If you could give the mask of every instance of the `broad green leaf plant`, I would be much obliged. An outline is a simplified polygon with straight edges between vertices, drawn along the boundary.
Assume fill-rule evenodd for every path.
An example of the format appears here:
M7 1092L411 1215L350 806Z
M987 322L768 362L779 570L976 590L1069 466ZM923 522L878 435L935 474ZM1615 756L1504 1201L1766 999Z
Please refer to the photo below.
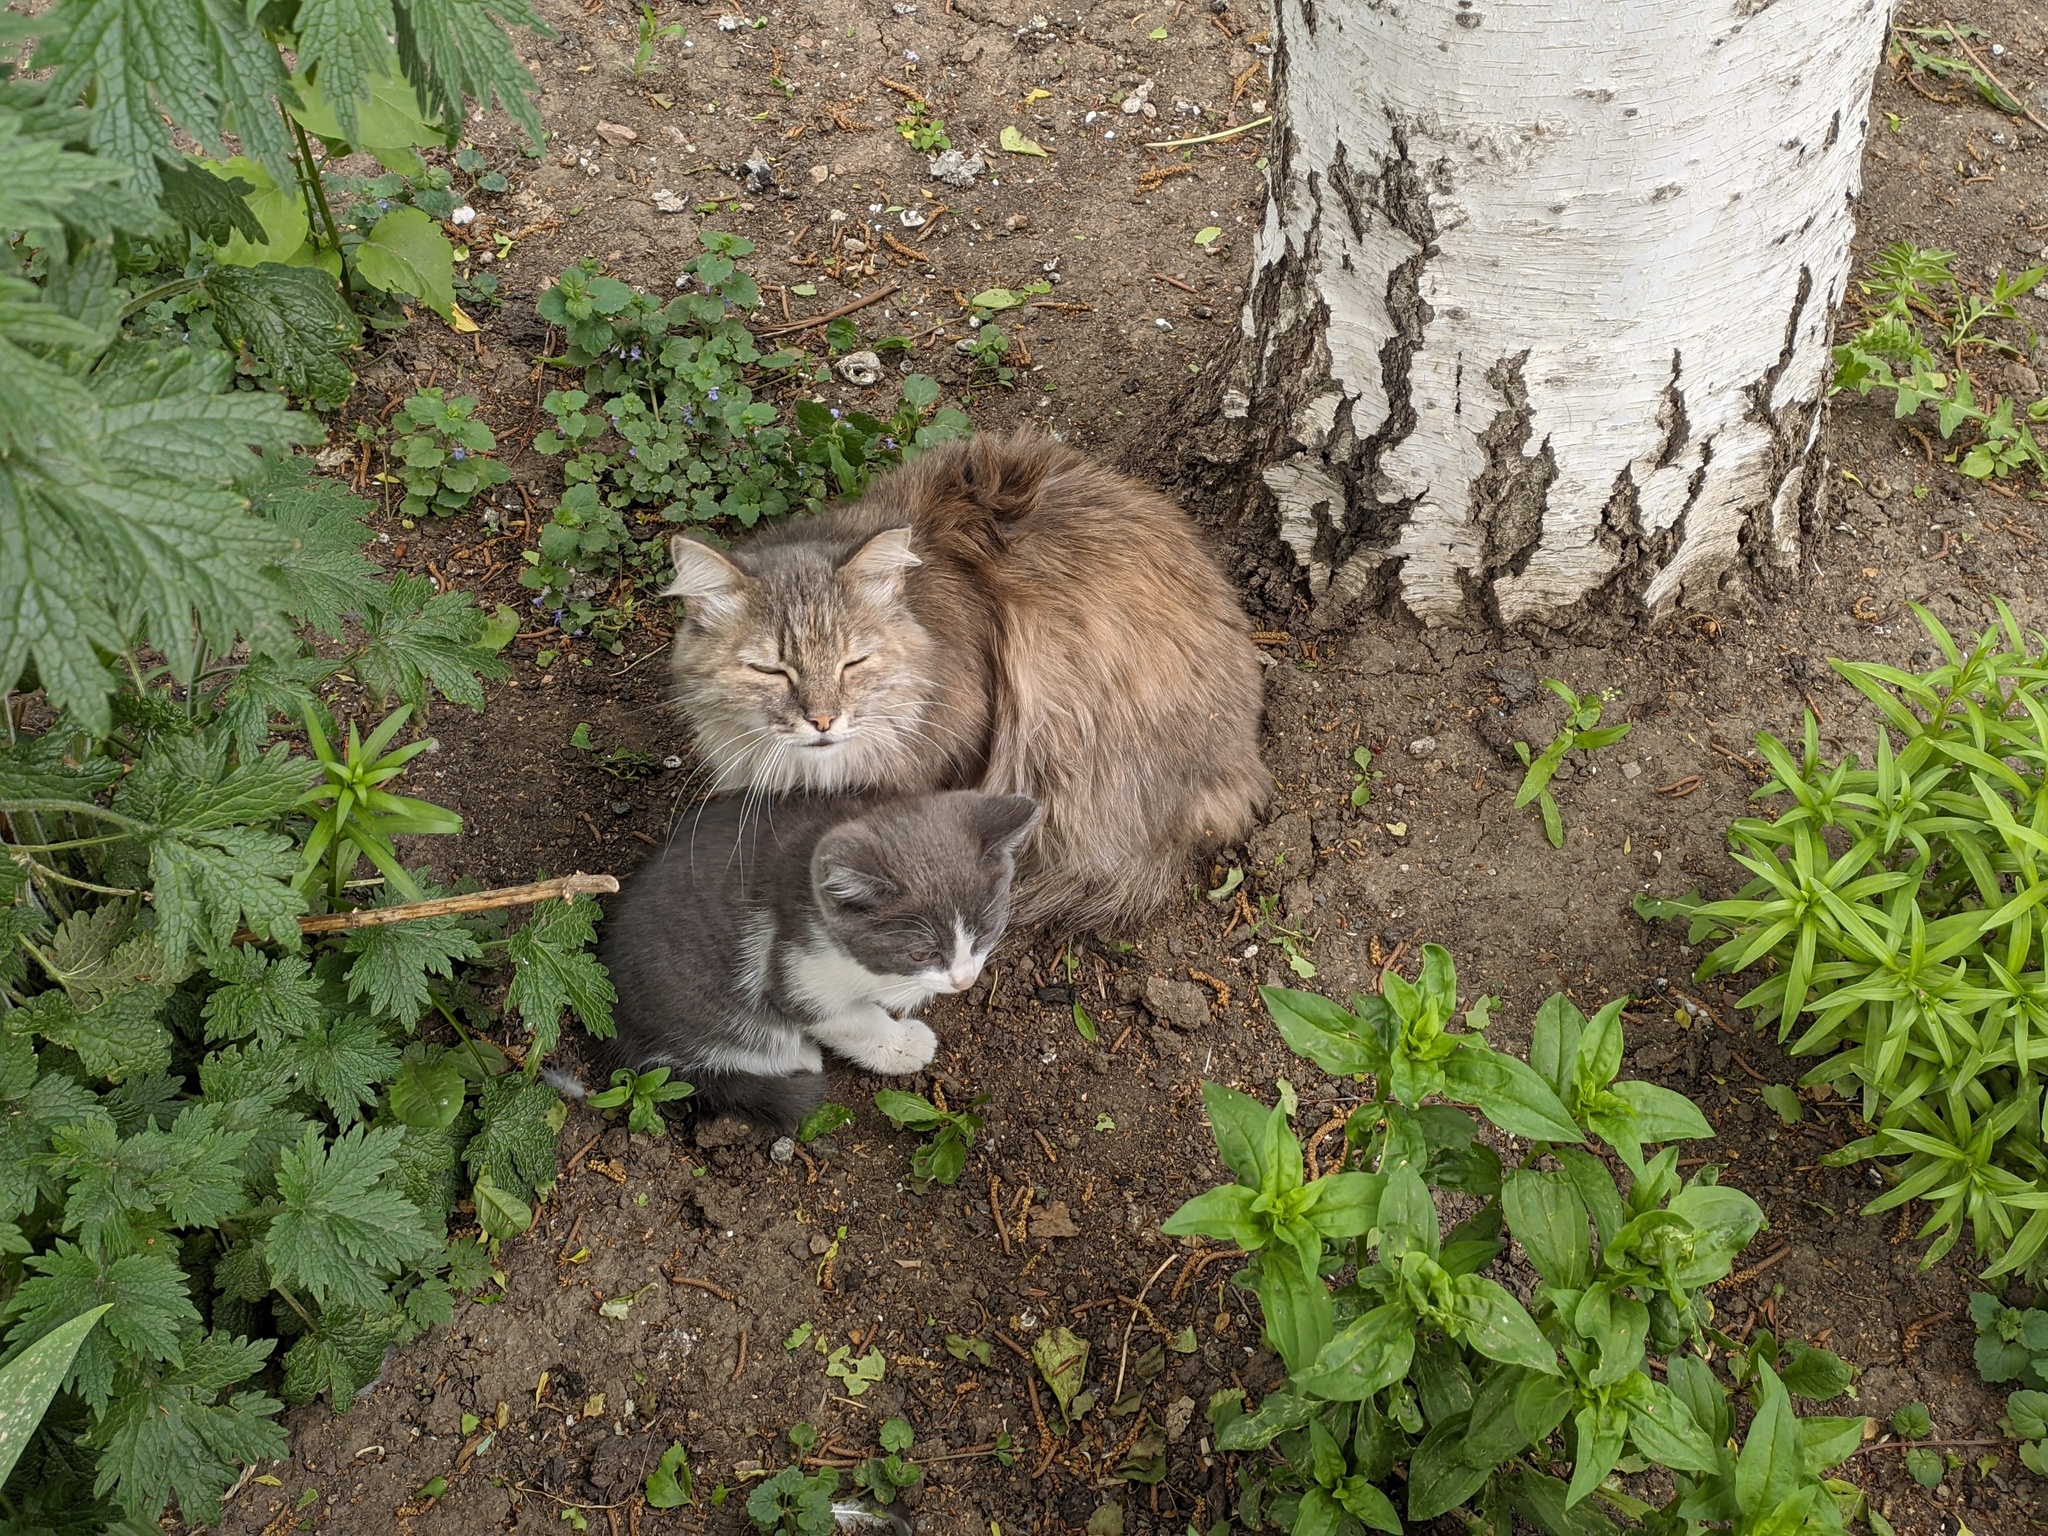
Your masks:
M1837 1164L1880 1158L1891 1187L1865 1209L1876 1214L1919 1200L1929 1208L1927 1266L1939 1261L1968 1229L1987 1278L2018 1272L2037 1282L2048 1270L2048 1147L2044 1147L2043 1061L2048 1055L2048 917L2048 652L1999 604L1998 622L1965 648L1925 609L1915 609L1942 662L1924 673L1838 659L1830 664L1865 697L1877 720L1872 762L1825 756L1811 714L1798 748L1761 734L1757 745L1773 775L1756 793L1774 808L1730 825L1731 856L1751 878L1727 900L1636 901L1641 914L1688 918L1694 942L1719 939L1699 968L1700 977L1749 972L1757 982L1741 1000L1798 1056L1816 1060L1801 1084L1849 1096L1872 1131L1827 1158Z
M1615 1078L1622 1058L1621 999L1588 1019L1562 995L1542 1005L1527 1063L1485 1044L1489 999L1459 1014L1452 957L1431 944L1415 982L1387 970L1378 994L1354 996L1347 1007L1313 994L1266 987L1261 996L1288 1045L1334 1076L1364 1082L1370 1097L1347 1121L1342 1166L1307 1178L1288 1093L1272 1108L1217 1083L1202 1090L1220 1155L1237 1180L1188 1201L1162 1230L1234 1243L1250 1256L1237 1282L1258 1294L1267 1338L1289 1378L1248 1413L1239 1393L1219 1394L1211 1413L1220 1449L1268 1454L1240 1462L1237 1518L1247 1530L1275 1528L1303 1536L1388 1531L1462 1510L1471 1530L1508 1536L1523 1522L1557 1536L1612 1529L1610 1513L1665 1536L1691 1535L1705 1521L1750 1534L1839 1531L1850 1490L1819 1477L1859 1445L1864 1420L1796 1419L1789 1392L1840 1393L1848 1373L1833 1356L1801 1348L1795 1385L1773 1341L1747 1351L1713 1332L1706 1295L1764 1223L1761 1209L1706 1168L1683 1178L1673 1143L1713 1134L1689 1100L1655 1085ZM1702 1358L1711 1340L1737 1355L1755 1418L1738 1448L1729 1391ZM1675 1489L1663 1507L1646 1506L1613 1480L1618 1468L1666 1467ZM1539 1277L1526 1304L1487 1271L1517 1242ZM1440 1213L1433 1190L1479 1203L1455 1224ZM1481 1119L1525 1149L1509 1167ZM1630 1175L1625 1189L1593 1148L1604 1142Z

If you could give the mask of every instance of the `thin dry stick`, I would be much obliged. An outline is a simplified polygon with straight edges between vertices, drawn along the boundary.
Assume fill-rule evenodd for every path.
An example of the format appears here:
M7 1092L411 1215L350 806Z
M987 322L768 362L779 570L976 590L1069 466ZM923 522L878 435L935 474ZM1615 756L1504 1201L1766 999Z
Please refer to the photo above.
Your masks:
M1907 1441L1888 1440L1872 1442L1851 1453L1853 1457L1884 1450L1943 1449L1977 1448L1995 1446L2005 1443L1997 1438L1977 1439Z
M1121 1399L1131 1335L1140 1312L1143 1308L1144 1298L1151 1286L1168 1267L1184 1255L1176 1253L1170 1255L1153 1272L1137 1295L1123 1338L1116 1384L1110 1400L1112 1405Z
M757 338L770 338L815 327L875 304L899 291L901 284L891 284L868 296L821 315L800 322L762 329L754 333Z
M1142 146L1150 149L1176 148L1226 140L1270 123L1274 120L1272 114L1267 114L1240 125L1207 135L1171 141L1149 142Z
M1964 39L1953 21L1944 20L1944 24L1955 42L1979 69L2011 100L2021 103L2022 114L2037 127L2048 130L2048 122L2044 122L2030 107L2026 106L2023 98L2005 85Z
M312 935L353 930L439 916L494 910L517 905L535 904L558 898L567 902L588 895L616 893L620 886L615 876L579 873L531 884L393 906L306 917L297 920L301 934ZM256 942L261 936L245 929L234 935L233 943Z

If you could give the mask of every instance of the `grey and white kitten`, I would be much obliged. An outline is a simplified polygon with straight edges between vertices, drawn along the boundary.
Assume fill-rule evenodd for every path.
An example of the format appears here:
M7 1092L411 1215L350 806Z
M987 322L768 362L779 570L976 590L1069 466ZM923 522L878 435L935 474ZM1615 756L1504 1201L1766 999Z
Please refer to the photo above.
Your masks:
M1016 853L1037 825L1038 807L1029 797L958 791L899 797L795 796L766 802L742 796L716 798L624 885L601 930L599 954L617 991L617 1038L598 1046L602 1069L667 1067L697 1089L696 1101L787 1130L822 1098L823 1047L886 1077L916 1073L932 1060L938 1039L915 1013L933 997L971 988L1008 925Z

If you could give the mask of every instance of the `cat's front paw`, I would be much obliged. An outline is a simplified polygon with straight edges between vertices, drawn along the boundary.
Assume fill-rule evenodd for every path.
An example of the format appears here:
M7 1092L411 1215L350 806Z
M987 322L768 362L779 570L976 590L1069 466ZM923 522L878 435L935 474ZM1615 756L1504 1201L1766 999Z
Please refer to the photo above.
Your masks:
M938 1042L935 1033L919 1019L909 1018L894 1021L895 1029L873 1037L860 1057L860 1064L880 1076L905 1076L922 1070L933 1060Z

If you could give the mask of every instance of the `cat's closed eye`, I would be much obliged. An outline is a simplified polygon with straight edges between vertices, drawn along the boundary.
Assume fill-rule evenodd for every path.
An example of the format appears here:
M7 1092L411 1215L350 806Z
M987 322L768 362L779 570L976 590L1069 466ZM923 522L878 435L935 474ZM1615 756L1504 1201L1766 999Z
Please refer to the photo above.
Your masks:
M746 663L748 670L768 676L790 677L789 669L780 664Z
M839 670L843 673L872 659L872 652L847 658L841 662Z

